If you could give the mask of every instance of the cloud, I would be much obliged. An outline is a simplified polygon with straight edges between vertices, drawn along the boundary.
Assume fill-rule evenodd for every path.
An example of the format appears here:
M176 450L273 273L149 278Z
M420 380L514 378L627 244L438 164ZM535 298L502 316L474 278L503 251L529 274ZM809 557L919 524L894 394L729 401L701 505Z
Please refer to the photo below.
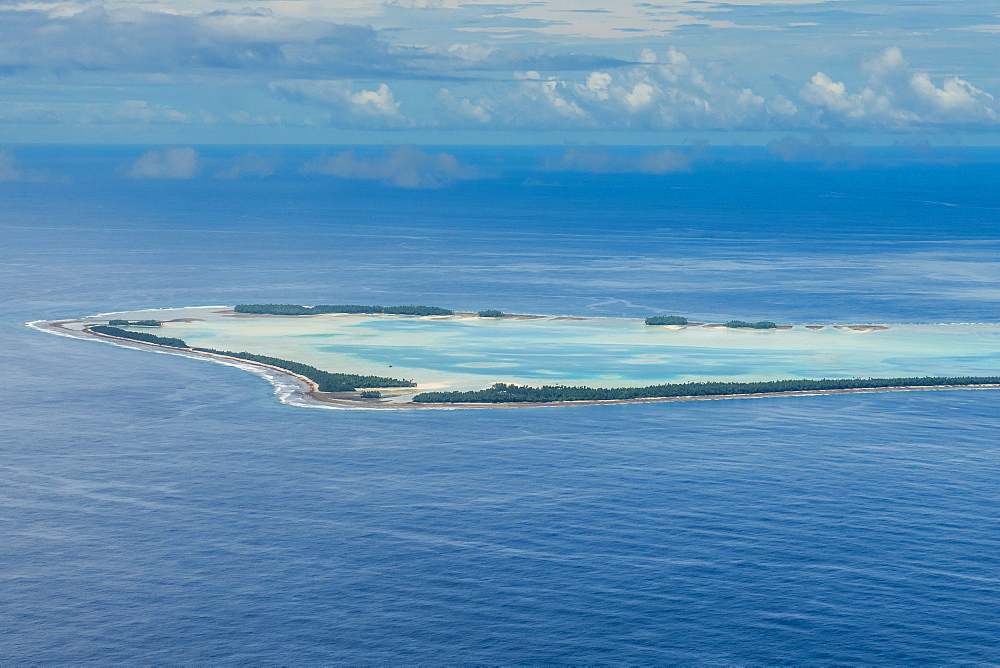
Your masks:
M36 9L0 9L0 69L16 70L155 72L174 74L203 70L324 72L326 76L363 74L409 67L405 59L417 50L394 50L380 40L376 31L369 26L345 25L325 21L276 16L268 10L188 12L148 10L127 6L108 9L100 5L81 11L60 7L50 13Z
M387 155L368 158L359 158L352 149L332 156L323 156L303 165L303 172L323 174L348 179L377 180L389 185L405 188L439 188L460 180L481 178L480 172L473 167L463 164L450 153L427 153L410 146L403 146Z
M827 166L842 165L860 165L868 161L866 154L860 149L848 143L834 143L824 137L814 137L807 142L792 136L787 136L780 139L771 141L767 145L768 152L780 158L786 162L820 162Z
M214 141L221 132L269 142L275 135L266 126L280 126L298 141L331 141L330 128L412 132L407 141L425 131L471 130L461 139L475 141L475 132L645 132L680 131L859 132L994 131L1000 123L1000 111L989 68L989 35L972 29L994 29L993 0L966 0L960 13L943 0L915 4L896 12L888 1L839 0L840 9L806 0L736 0L722 4L681 1L614 6L594 0L512 4L432 0L366 3L361 0L262 0L239 10L240 3L203 0L0 0L0 69L6 85L0 119L13 131L41 133L34 125L76 126L90 142L118 127L132 141L157 137L157 126L171 124L171 141ZM835 70L860 44L879 44L857 69ZM895 41L914 50L911 65L899 47L880 48ZM771 31L765 46L751 27L765 25ZM668 34L678 48L662 48Z
M624 173L662 174L689 171L692 159L689 154L669 149L645 152L635 155L625 155L594 149L573 149L567 150L557 158L548 160L544 167L550 171L569 171L601 174Z
M139 179L193 179L197 174L200 167L200 156L192 147L185 148L170 148L162 150L155 150L147 152L123 171L128 178Z
M786 118L798 112L795 105L781 95L768 100L748 86L740 84L726 68L719 66L706 69L695 66L681 51L670 49L660 55L646 48L639 57L639 64L612 70L594 70L575 80L543 75L535 70L514 75L520 80L515 89L462 98L447 90L438 96L445 110L458 120L498 124L509 127L532 128L563 127L637 130L766 128L774 118Z
M189 121L189 116L181 111L158 105L151 105L145 100L127 100L119 105L116 114L117 119L126 122L157 123L184 123Z
M517 83L462 97L449 88L440 90L437 97L443 116L460 125L477 127L645 130L814 130L841 129L905 131L930 127L995 128L1000 121L995 98L964 79L950 76L937 85L928 73L910 68L900 49L891 47L865 60L859 72L867 84L856 90L820 71L799 86L792 86L791 98L779 92L768 97L737 79L726 66L710 62L697 66L684 53L672 48L661 54L645 48L634 65L613 70L596 70L576 78L562 78L533 70L515 73Z
M816 73L800 90L800 98L813 107L812 122L818 127L906 130L929 126L996 126L1000 121L995 98L962 78L948 77L937 87L927 72L912 69L898 47L890 47L864 61L861 71L867 75L866 85L856 92L851 92L845 83L834 80L822 71Z
M412 121L403 115L391 89L387 84L382 83L372 90L354 90L352 81L332 80L297 80L293 81L273 82L270 86L270 90L290 100L302 103L315 105L325 109L330 113L330 121L333 125L352 127L358 126L369 127L395 128L413 125Z

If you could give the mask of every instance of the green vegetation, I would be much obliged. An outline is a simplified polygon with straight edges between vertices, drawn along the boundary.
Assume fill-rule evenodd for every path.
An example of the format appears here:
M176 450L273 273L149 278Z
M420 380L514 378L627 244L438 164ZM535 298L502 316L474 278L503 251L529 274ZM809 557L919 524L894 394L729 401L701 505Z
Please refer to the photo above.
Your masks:
M506 314L500 310L492 309L479 311L477 314L479 317L492 318L498 318L502 317Z
M313 315L339 313L350 314L392 314L421 316L430 315L454 315L453 310L436 307L412 305L394 306L360 305L318 305L310 307L291 304L241 304L235 306L234 310L239 313L278 315Z
M227 356L277 367L308 378L317 384L321 392L347 392L360 388L383 387L412 387L416 384L411 381L386 377L328 372L309 365L287 360L245 352L238 352L192 347L179 338L157 336L143 332L133 332L116 327L100 325L95 325L87 328L91 331L111 336L172 347Z
M774 329L778 327L774 322L768 321L749 322L740 320L732 320L725 323L725 326L731 328L766 329Z
M366 390L360 392L360 397L364 399L380 399L382 395L380 391L376 390Z
M133 332L112 326L96 325L89 327L91 331L110 336L134 340L166 346L180 348L188 348L187 344L181 339L172 337L163 337L143 332Z
M677 325L675 326L685 325L689 322L687 318L679 316L672 315L670 316L658 316L646 318L644 323L647 325Z
M235 352L196 347L191 349L196 351L216 354L259 363L280 368L305 377L315 382L321 392L347 392L360 388L383 387L412 387L416 385L411 381L386 377L328 372L309 365L288 360L245 352Z
M416 403L543 403L568 401L621 400L627 399L711 396L829 390L961 385L985 385L1000 384L1000 376L987 377L931 377L826 379L816 380L800 379L752 382L695 382L624 388L600 388L564 386L529 387L498 383L484 390L427 392L416 395L412 401Z
M160 320L143 320L131 321L119 319L112 319L107 323L111 326L122 326L145 327L159 327L163 325Z

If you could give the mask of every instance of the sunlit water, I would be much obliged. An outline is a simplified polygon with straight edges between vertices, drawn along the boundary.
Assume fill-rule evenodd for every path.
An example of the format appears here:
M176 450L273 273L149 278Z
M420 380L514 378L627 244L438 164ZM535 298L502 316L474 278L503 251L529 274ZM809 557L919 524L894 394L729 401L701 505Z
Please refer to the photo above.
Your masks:
M114 171L141 150L48 148L16 151L23 168L70 178L0 183L0 369L0 654L6 664L607 664L997 664L1000 632L1000 422L996 390L822 396L718 402L484 411L308 411L274 401L272 385L237 368L41 333L23 322L159 306L252 303L430 303L457 309L637 318L664 313L798 323L996 323L1000 278L995 157L959 153L938 164L862 165L847 171L768 163L696 163L691 174L652 176L539 173L545 155L505 150L464 156L507 175L438 191L408 191L297 174L299 164L319 151L284 149L280 174L266 180L125 181ZM203 148L205 165L246 149ZM841 337L857 346L894 330Z

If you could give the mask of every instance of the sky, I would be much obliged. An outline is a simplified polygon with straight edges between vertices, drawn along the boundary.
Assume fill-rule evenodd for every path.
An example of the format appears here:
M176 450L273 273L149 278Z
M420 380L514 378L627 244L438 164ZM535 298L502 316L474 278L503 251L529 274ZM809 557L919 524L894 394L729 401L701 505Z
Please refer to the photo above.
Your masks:
M880 144L997 145L1000 126L1000 6L997 0L827 0L652 1L546 0L505 4L448 0L401 0L381 3L358 0L52 0L0 0L0 143L289 144L609 144L666 145L701 142L763 144L791 135Z

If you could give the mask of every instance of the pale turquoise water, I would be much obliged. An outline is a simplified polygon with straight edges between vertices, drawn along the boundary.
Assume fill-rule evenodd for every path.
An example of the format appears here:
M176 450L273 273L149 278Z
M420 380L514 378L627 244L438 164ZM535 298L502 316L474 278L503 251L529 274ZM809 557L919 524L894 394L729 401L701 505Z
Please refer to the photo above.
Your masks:
M928 375L1000 375L1000 324L892 324L887 330L859 331L831 326L815 331L799 325L789 329L758 331L693 326L682 329L644 326L642 319L610 318L566 319L551 317L532 319L493 319L473 317L422 318L406 316L245 317L222 314L217 307L199 309L130 312L122 315L130 319L195 317L199 321L167 323L157 334L182 338L192 346L259 353L307 363L326 370L400 377L416 381L422 388L478 389L495 382L581 384L608 387L705 380L764 380L790 378L889 377Z

